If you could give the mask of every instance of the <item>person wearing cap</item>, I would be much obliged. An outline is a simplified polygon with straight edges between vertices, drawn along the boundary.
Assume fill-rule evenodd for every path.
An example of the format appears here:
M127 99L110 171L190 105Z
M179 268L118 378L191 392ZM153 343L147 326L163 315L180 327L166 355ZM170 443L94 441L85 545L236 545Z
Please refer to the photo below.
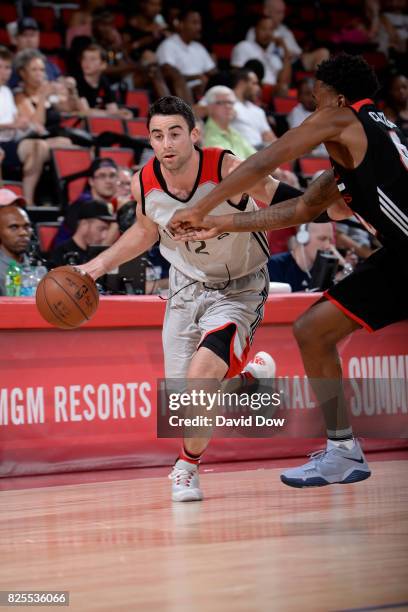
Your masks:
M76 228L77 224L79 211L82 204L95 200L101 201L116 209L117 203L116 199L118 186L118 167L115 161L110 158L95 158L90 165L88 172L88 183L85 189L76 201L69 205L63 222L54 243L58 246L72 236ZM117 236L113 226L109 233L108 239L111 244Z
M29 259L27 255L31 241L32 231L32 226L25 210L14 201L0 206L0 296L6 294L5 285L7 271L11 262L14 261L22 265L29 264ZM9 191L1 188L0 192ZM7 202L7 193L5 200ZM3 199L5 194L2 194Z
M40 49L40 29L36 20L30 17L24 17L16 22L16 31L13 42L15 44L17 52L27 49ZM61 72L57 65L52 62L47 58L45 61L45 69L48 82L49 81L54 81L61 76ZM12 89L16 88L21 80L16 70L13 70L8 85Z
M89 246L106 244L106 242L111 224L116 222L116 216L112 214L110 209L106 202L96 200L92 200L87 202L82 202L78 207L76 231L72 237L55 248L51 255L50 262L53 267L63 265L72 261L77 264L85 263L88 259L88 255L87 250Z
M6 188L0 188L0 207L7 206L13 204L25 208L26 204L24 197L20 196L11 190Z

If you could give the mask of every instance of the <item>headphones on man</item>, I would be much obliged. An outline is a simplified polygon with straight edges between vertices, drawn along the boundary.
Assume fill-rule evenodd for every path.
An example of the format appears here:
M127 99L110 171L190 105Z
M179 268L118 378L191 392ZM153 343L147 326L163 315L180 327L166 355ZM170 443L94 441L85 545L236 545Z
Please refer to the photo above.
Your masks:
M296 236L296 240L299 244L304 245L308 244L308 243L310 239L310 234L308 230L308 225L307 223L305 224L301 224L297 232Z

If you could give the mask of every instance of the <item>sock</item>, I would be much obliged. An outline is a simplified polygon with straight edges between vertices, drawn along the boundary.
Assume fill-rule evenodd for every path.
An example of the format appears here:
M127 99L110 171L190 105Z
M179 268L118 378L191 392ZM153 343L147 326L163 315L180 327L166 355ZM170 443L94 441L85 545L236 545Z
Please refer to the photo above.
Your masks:
M329 445L332 447L341 447L349 449L347 450L351 450L354 448L355 444L354 438L350 437L352 438L347 439L343 439L339 440L339 439L334 440L329 438Z
M198 465L200 460L203 453L196 455L192 454L192 453L185 450L184 445L181 450L179 455L179 459L187 462L194 465Z

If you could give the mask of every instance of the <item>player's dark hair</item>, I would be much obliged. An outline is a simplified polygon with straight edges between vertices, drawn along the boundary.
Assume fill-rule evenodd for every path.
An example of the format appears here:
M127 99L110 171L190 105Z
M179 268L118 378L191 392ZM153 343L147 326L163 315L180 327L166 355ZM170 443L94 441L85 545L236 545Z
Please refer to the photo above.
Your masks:
M354 56L343 53L322 62L318 67L316 73L316 78L333 89L338 93L344 95L349 102L354 102L361 99L374 96L379 87L378 81L374 71L362 56Z
M195 126L195 120L193 112L190 106L182 99L176 96L164 96L153 103L150 107L147 119L147 126L149 129L150 122L153 116L158 115L162 115L166 116L171 115L181 115L187 123L190 133Z

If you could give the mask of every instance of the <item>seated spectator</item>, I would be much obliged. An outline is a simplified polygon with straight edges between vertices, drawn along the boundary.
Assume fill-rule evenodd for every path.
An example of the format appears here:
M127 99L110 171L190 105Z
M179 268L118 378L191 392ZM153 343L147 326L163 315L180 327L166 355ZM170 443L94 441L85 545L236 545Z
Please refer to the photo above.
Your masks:
M263 84L275 85L275 94L280 95L285 95L290 85L292 73L291 68L290 56L285 44L282 39L276 38L274 34L275 22L269 17L260 17L257 21L254 32L254 40L244 40L238 43L232 50L231 61L232 66L236 68L240 68L244 66L248 60L258 60L263 64L265 73L263 80Z
M60 228L55 241L57 246L72 236L77 225L79 211L81 210L82 205L96 200L104 202L113 212L117 207L117 202L116 198L118 186L118 167L114 160L110 158L95 158L90 166L88 183L84 191L75 202L69 205L63 222ZM112 225L111 232L118 228Z
M18 52L29 49L39 49L40 41L40 35L39 26L35 19L29 17L25 17L16 22L17 30L14 42L16 47L16 52ZM46 77L48 81L54 81L61 76L61 70L52 62L44 57ZM19 83L21 78L17 71L13 68L8 84L11 89L16 88Z
M105 50L108 59L106 71L106 74L113 83L119 83L122 81L125 86L131 88L138 87L149 88L152 92L154 97L160 97L170 94L161 71L158 66L156 56L151 52L147 52L143 57L143 61L135 62L127 54L122 36L115 26L113 14L103 8L101 11L95 11L93 16L92 29L93 36L96 42Z
M40 136L46 139L49 148L72 146L71 140L65 136L66 132L61 126L61 112L75 113L85 111L84 106L75 90L68 91L66 81L48 82L45 70L45 58L38 50L28 49L18 53L15 59L15 67L22 80L21 90L16 92L15 99L19 114L32 124L34 131Z
M292 31L283 23L285 17L286 7L284 0L264 0L264 15L271 18L274 24L274 36L284 42L294 69L302 71L315 71L319 63L329 57L329 50L323 47L310 51L304 52L298 44ZM254 27L247 32L247 40L254 41L256 37Z
M80 0L78 9L73 12L70 19L66 33L66 47L69 48L72 42L75 37L86 37L91 38L92 34L92 15L93 11L102 7L105 5L105 0Z
M259 98L260 88L259 80L255 73L243 69L237 71L233 76L232 87L236 97L235 108L235 117L231 124L254 148L259 149L276 140L276 137L269 124L264 110L257 103Z
M180 13L178 20L178 32L170 36L160 44L156 52L158 61L161 66L165 77L171 84L174 94L184 99L191 104L193 100L198 100L204 92L209 76L215 72L216 65L206 49L199 41L201 37L202 25L200 13L191 8ZM181 73L183 77L182 84L176 76Z
M303 232L304 236L301 237L299 231L290 241L293 246L289 251L273 255L269 260L268 265L270 280L276 282L288 283L291 287L293 292L304 291L310 288L310 284L312 277L312 270L318 250L327 251L333 249L334 244L333 227L333 223L309 223L304 226L300 226L299 230ZM305 231L308 233L306 243L304 240Z
M92 200L87 202L83 202L78 206L76 230L71 238L65 241L52 251L50 259L50 263L52 267L73 263L78 265L88 261L88 255L87 250L90 245L105 245L111 224L116 222L116 217L110 211L108 206L104 201Z
M395 123L405 136L408 137L408 78L402 74L397 74L392 77L386 87L384 114L394 123Z
M118 174L116 194L117 207L116 210L120 208L125 204L133 199L131 191L132 179L132 171L128 168L121 165L118 169Z
M80 62L81 68L81 73L77 79L78 96L86 101L86 113L90 115L104 116L108 115L121 117L125 119L129 119L133 116L130 110L124 108L120 110L115 99L115 95L108 77L104 74L107 66L107 59L105 51L98 45L93 43L82 51Z
M0 207L0 295L6 295L6 288L5 283L7 271L10 263L14 261L22 265L30 263L27 253L29 249L32 233L32 227L28 216L25 210L14 203Z
M306 78L299 83L298 88L298 103L286 117L287 122L290 129L297 127L316 110L316 106L313 95L315 81L311 78ZM321 144L311 151L311 154L321 157L328 157L327 151L324 145Z
M131 8L131 13L128 20L128 24L123 31L123 37L130 57L136 61L139 61L145 51L155 51L161 42L171 34L165 21L161 14L162 8L162 0L140 0L137 8Z
M49 148L45 142L25 137L31 126L29 119L18 112L11 90L6 85L10 77L12 56L9 50L4 47L0 47L0 151L4 152L3 170L6 174L22 167L23 192L28 204L32 205L34 201L35 190L41 176L44 164L49 155Z
M379 49L391 58L396 68L399 72L406 73L406 54L408 50L408 17L406 0L389 0L385 3L385 9L380 15L380 21L381 25L378 38L379 40Z
M222 85L212 87L206 92L205 101L208 107L208 118L204 130L204 146L209 147L218 147L229 150L242 159L246 159L256 151L242 135L238 131L231 127L235 114L234 108L236 101L234 92L229 88Z

